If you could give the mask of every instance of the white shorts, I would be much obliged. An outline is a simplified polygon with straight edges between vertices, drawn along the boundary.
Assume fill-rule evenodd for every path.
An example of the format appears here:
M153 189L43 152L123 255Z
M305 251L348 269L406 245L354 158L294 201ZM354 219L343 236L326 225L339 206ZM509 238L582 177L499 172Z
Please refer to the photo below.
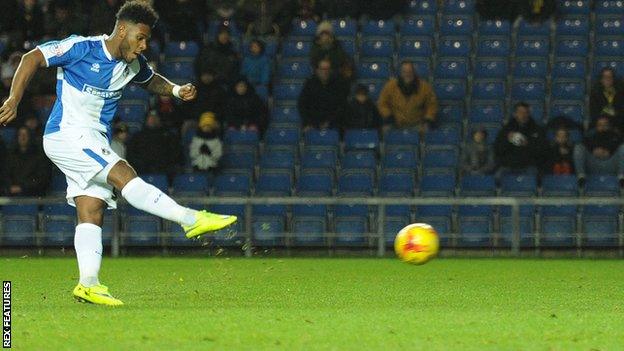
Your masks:
M66 198L70 205L75 206L74 198L78 196L88 196L100 199L106 202L109 208L117 208L112 186L106 183L107 177L110 170L118 161L123 160L111 149L107 136L99 131L88 129L66 129L60 131L44 135L43 142L44 151L50 160L65 174L68 186Z

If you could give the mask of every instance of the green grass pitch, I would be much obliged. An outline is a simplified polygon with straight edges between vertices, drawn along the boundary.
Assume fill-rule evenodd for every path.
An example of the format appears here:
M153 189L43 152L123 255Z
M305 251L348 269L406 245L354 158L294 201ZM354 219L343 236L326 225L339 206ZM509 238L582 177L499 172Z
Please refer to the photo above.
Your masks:
M76 280L76 264L73 259L51 258L1 258L0 278L13 281L13 345L16 350L257 350L267 349L298 350L614 350L624 348L624 260L438 259L423 266L411 266L394 259L313 259L139 258L105 259L100 277L126 305L120 309L75 303L70 294Z

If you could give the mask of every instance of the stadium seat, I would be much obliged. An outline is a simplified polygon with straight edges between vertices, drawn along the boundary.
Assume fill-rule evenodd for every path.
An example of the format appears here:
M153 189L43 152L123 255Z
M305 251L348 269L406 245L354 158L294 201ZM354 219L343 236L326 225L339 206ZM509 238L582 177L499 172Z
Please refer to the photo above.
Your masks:
M567 17L561 18L556 21L556 32L557 36L586 36L589 31L589 21L587 17L578 16L580 17Z
M182 82L191 80L195 80L195 74L194 65L192 61L188 61L171 61L165 62L162 66L162 73L172 80L178 82Z
M535 196L537 192L537 180L535 176L525 175L507 175L502 177L501 182L501 196L507 196L526 197Z
M283 48L282 49L282 56L285 58L295 58L293 57L302 58L308 58L310 53L311 47L311 42L307 41L295 40L288 40L282 44Z
M528 205L523 205L519 207L520 243L520 247L526 248L526 247L535 247L535 238L534 234L535 224L535 207ZM502 206L499 208L500 218L500 235L498 239L498 246L505 247L511 247L513 239L513 220L511 214L511 210L510 206Z
M542 206L541 233L540 244L543 246L566 247L573 247L576 242L576 216L577 210L576 206L563 205L563 206Z
M437 0L410 0L407 9L408 13L414 14L418 14L435 15L438 9Z
M478 79L473 81L472 92L472 98L482 100L504 100L506 94L506 90L505 81L501 80L485 79Z
M557 0L557 11L562 15L590 15L590 0Z
M417 37L433 37L435 30L435 20L433 16L423 15L419 15L415 16L411 16L406 19L400 24L399 28L399 32L402 37L412 36Z
M181 42L170 41L165 44L164 52L166 60L170 60L187 59L191 61L195 60L199 53L199 46L196 42L192 41L179 41Z
M365 244L367 235L370 231L370 228L367 216L358 216L342 215L337 209L337 214L334 220L335 229L336 231L335 244L339 246L348 246L361 245Z
M414 174L417 170L418 164L416 153L412 150L394 150L385 152L382 162L382 168L386 171L391 170L395 172L408 173Z
M440 18L440 22L439 27L440 35L445 36L465 36L470 35L473 31L474 25L472 15L445 15Z
M124 245L131 246L157 246L160 242L160 232L162 232L162 226L161 219L158 217L142 213L140 214L125 214L123 222L123 234L122 241Z
M447 0L444 3L443 13L448 14L465 14L472 15L475 11L475 0Z
M471 38L467 37L440 37L438 43L437 54L442 57L465 57L469 56L472 51L472 43Z
M377 130L371 129L351 129L346 131L344 136L345 150L378 150L380 142L379 137Z
M433 72L430 60L427 58L404 57L400 57L399 65L402 60L411 61L413 64L416 72L418 76L426 79L431 76Z
M392 171L382 173L379 183L379 196L386 197L397 197L404 198L407 196L411 197L414 196L415 182L413 173L396 173ZM385 210L386 220L390 217L396 217L407 218L411 217L411 206L407 205L386 205Z
M526 37L522 38L518 38L515 53L515 57L546 57L549 53L549 39L540 37Z
M500 123L505 119L505 114L504 103L500 101L486 101L472 100L472 104L470 109L469 120L470 123Z
M557 39L555 49L555 57L586 57L589 52L589 43L587 39L583 37L562 37Z
M292 227L294 242L299 245L321 245L325 242L324 235L328 230L327 218L323 216L309 216L295 215L292 220Z
M508 37L484 37L478 39L477 46L477 57L495 57L508 58L510 54L511 50L511 43Z
M439 175L455 174L455 169L458 163L458 154L456 150L450 149L433 149L435 150L426 149L424 158L422 163L423 165L423 173L430 175L438 174Z
M362 84L363 85L367 88L369 96L373 101L377 101L385 83L385 81L380 79L379 79L374 80L358 81L358 84Z
M597 15L594 28L596 36L620 36L624 34L624 23L621 18L621 16L615 15Z
M433 49L432 40L429 38L416 37L418 38L405 38L400 40L398 51L399 57L404 58L410 58L419 57L430 58L433 53Z
M568 59L557 59L553 65L552 74L553 78L565 78L580 79L584 79L586 74L586 67L584 58L570 58Z
M618 180L616 176L604 175L596 175L587 177L586 181L584 195L589 196L620 197L620 189Z
M264 152L260 159L260 167L263 169L274 169L289 170L293 170L295 166L295 162L296 158L294 150L273 150Z
M302 171L306 170L315 169L324 169L332 173L336 167L337 161L336 151L332 150L306 150L302 155L301 161Z
M291 174L287 173L272 173L270 174L260 174L257 180L255 185L255 189L256 195L269 196L290 196L292 192L292 187L293 187Z
M304 146L309 147L328 148L332 150L337 150L339 142L339 135L338 130L334 129L324 129L320 130L316 129L312 129L304 132Z
M574 197L578 195L578 189L577 180L576 176L570 175L544 175L542 178L542 196L565 197Z
M522 79L524 80L517 79L512 83L512 87L511 91L512 95L512 99L517 101L538 100L543 100L546 92L545 84L544 80L540 79Z
M421 196L434 197L453 197L455 193L456 182L455 175L451 174L444 175L424 175L420 183L420 187L419 187Z
M286 224L285 216L272 216L254 215L252 222L252 227L253 241L255 245L266 247L271 246L280 246L284 244Z
M0 241L3 246L29 246L35 244L35 234L37 227L38 205L7 205L1 207L2 234L0 237Z
M595 49L594 51L595 55L600 56L622 56L624 53L624 41L617 38L597 38L595 45Z
M357 52L356 38L354 37L352 38L340 38L339 41L342 48L344 50L347 55L352 57L356 56Z
M396 32L396 26L393 20L368 20L362 24L361 34L364 36L393 36Z
M333 191L333 177L327 174L321 173L310 173L306 174L302 174L299 178L297 182L297 186L296 190L298 195L306 194L308 195L313 194L327 196L331 195Z
M221 165L226 172L234 173L238 173L247 174L251 175L256 164L256 155L254 151L226 151L222 157L220 161Z
M465 247L483 247L490 246L492 242L491 238L491 234L493 231L493 210L491 206L479 205L474 205L472 206L459 206L458 213L458 223L459 245Z
M274 99L278 100L293 101L293 102L297 100L303 88L303 85L298 83L285 83L281 84L277 84L273 89L273 95Z
M259 142L259 135L258 131L250 130L236 130L230 129L225 132L224 137L224 143L229 147L243 147L247 148L254 149L258 146Z
M434 81L434 90L438 99L441 100L461 100L465 99L467 91L466 84L464 80L447 80L439 79Z
M383 228L385 243L387 247L393 247L396 236L399 231L413 222L409 216L386 216ZM436 231L438 228L436 225Z
M209 183L207 175L204 173L188 173L176 175L173 181L172 187L173 191L172 193L178 196L207 196L209 188Z
M552 83L551 90L552 88L551 98L557 100L584 100L586 91L584 80L562 79L555 79Z
M617 72L624 72L624 61L620 58L602 58L598 57L594 59L594 65L592 73L592 77L598 77L601 70L605 68L609 68L613 69Z
M413 150L417 150L419 146L420 142L420 136L417 130L413 129L390 129L385 133L384 138L385 148L388 150L404 149Z
M452 235L452 224L451 220L452 216L452 207L444 205L420 205L416 207L416 221L429 224L435 228L438 234L441 246L446 247L451 245Z
M169 188L167 176L164 174L140 174L140 177L146 182L151 184L156 187L160 190L166 193L168 193L168 188Z
M600 15L607 14L620 15L624 15L624 3L619 0L599 0L601 1L596 1L595 6L595 10L596 14Z
M150 95L148 91L136 84L129 84L124 88L122 96L122 100L137 100L145 102L149 100Z
M301 120L299 113L296 107L290 106L274 106L272 110L271 122L275 123L300 124Z
M307 20L293 19L292 24L290 35L296 37L314 37L316 34L317 23L312 20Z
M454 147L458 146L461 140L461 134L459 130L452 128L438 128L429 130L425 135L425 143L429 151L434 147L439 149L440 148L448 148L445 146L450 146Z
M251 186L251 181L250 176L246 175L236 174L224 174L216 177L214 184L214 191L215 195L220 196L245 196L249 195Z
M357 74L360 79L379 79L384 80L388 79L391 75L391 67L390 63L382 60L372 62L361 62L357 67Z
M373 175L369 174L361 173L354 173L344 172L340 176L338 180L338 192L341 194L352 194L369 195L373 193L374 185L374 179Z
M457 123L461 124L466 114L464 105L463 101L447 101L449 100L439 102L438 119L439 123L443 124L446 123Z
M265 133L265 138L264 138L266 146L273 146L294 147L298 146L299 142L299 130L290 128L289 129L279 128L269 128Z
M546 60L540 59L520 59L515 62L513 73L514 78L542 78L547 76L548 72L548 64Z
M473 72L474 78L487 78L506 79L509 69L508 63L506 58L477 58Z
M466 197L479 196L496 196L496 186L494 177L489 175L464 175L461 180L460 185L459 194Z
M366 58L387 58L392 56L394 52L394 43L393 39L375 38L364 38L361 43L360 53L361 57Z
M277 73L281 81L296 80L303 80L309 77L313 74L313 70L308 61L306 60L299 60L295 61L287 61L278 63Z
M468 73L468 63L466 59L458 58L442 58L438 60L435 72L436 79L458 79L465 78Z
M479 37L486 36L509 36L511 33L511 25L509 21L505 20L495 19L497 20L483 20L479 21L478 32Z
M345 18L343 19L335 19L331 20L335 36L339 38L346 37L356 37L358 29L357 26L358 26L356 21L352 19Z
M584 110L584 101L562 100L555 100L551 102L550 119L562 116L567 118L570 120L582 125L584 122L585 113Z
M372 152L368 151L349 151L351 152L346 152L341 161L341 166L343 170L347 170L350 172L356 172L354 173L364 172L370 175L374 175L376 170L377 164L376 156Z
M582 207L582 228L581 232L584 234L583 239L583 245L587 247L610 247L617 246L619 241L618 218L621 212L619 206L605 205L590 205Z
M519 22L517 30L517 35L521 37L532 36L540 37L538 36L546 37L550 36L551 20L537 21L529 21L522 19Z

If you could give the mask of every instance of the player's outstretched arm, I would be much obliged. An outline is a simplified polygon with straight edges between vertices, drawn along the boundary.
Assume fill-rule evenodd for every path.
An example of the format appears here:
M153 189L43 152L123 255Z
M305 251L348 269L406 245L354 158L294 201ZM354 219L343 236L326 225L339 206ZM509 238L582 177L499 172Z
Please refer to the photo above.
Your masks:
M151 79L144 85L147 90L153 93L163 96L174 96L179 98L185 101L190 101L195 99L196 95L196 88L192 84L188 83L184 85L180 86L176 85L161 75L156 72Z
M36 48L22 56L20 63L14 75L10 91L10 95L0 108L0 125L5 126L16 118L17 114L17 108L23 96L25 89L39 67L45 67L46 63L45 59L41 51L37 48Z

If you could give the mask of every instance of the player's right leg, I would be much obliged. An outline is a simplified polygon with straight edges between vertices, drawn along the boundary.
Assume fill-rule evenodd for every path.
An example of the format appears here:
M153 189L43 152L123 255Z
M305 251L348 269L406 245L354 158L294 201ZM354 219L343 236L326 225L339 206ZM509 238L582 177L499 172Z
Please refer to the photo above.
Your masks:
M231 225L237 221L236 216L214 214L206 211L197 211L180 205L156 187L147 183L137 176L133 168L125 160L119 160L112 168L108 174L107 183L120 190L123 197L134 207L159 217L178 223L183 227L187 238L193 238L204 234L222 229Z

